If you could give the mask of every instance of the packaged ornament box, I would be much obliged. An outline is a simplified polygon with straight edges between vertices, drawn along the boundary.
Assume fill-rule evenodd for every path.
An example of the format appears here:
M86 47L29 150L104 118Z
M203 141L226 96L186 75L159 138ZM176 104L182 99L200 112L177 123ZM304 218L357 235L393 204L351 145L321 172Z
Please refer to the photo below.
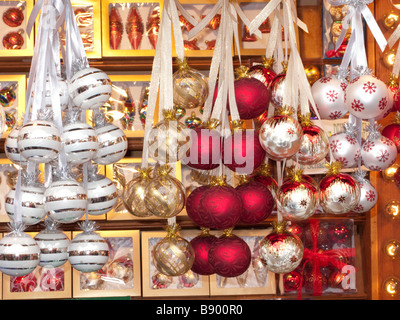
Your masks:
M129 56L153 56L155 52L159 31L163 1L144 0L139 2L132 0L124 2L116 0L104 0L102 4L102 53L103 57Z
M321 220L317 219L311 219L307 221L292 222L288 228L292 233L297 235L302 241L304 245L304 251L303 258L299 266L291 272L280 275L279 286L280 292L284 295L297 295L299 298L307 296L311 296L315 297L329 295L356 294L364 290L362 260L360 256L360 237L357 226L352 219L337 219L333 220L325 219Z

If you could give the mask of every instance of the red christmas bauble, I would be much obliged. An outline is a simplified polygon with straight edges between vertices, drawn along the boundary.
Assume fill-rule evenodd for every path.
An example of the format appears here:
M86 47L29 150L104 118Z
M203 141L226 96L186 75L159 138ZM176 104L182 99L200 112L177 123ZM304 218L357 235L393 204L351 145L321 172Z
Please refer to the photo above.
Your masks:
M266 153L260 143L257 131L251 130L242 130L244 131L237 132L225 139L224 139L222 147L222 163L231 170L241 175L250 174L264 163Z
M263 221L270 216L275 204L271 193L266 186L259 182L251 181L238 186L236 189L240 196L242 200L243 206L243 211L240 220L241 222L249 224L255 224L259 223Z
M21 276L11 277L10 282L10 292L30 292L34 291L37 286L37 279L34 274L35 273L30 273L30 274L23 276Z
M400 111L400 89L396 89L398 90L394 91L393 96L394 101L393 102L393 106L392 111L395 112Z
M11 27L17 27L21 25L24 19L24 15L22 9L13 7L6 10L3 14L3 20L5 24Z
M276 76L276 73L272 70L271 69L260 64L261 65L256 65L251 67L248 72L248 75L260 81L261 81L268 89Z
M191 131L191 145L187 155L187 165L190 167L201 170L210 170L214 169L218 167L220 163L221 151L221 146L220 135L217 131L199 127Z
M329 226L328 228L328 232L330 240L333 241L333 244L340 244L338 245L344 244L351 245L352 237L352 232L351 230L346 224L342 223L337 223L339 224L334 224Z
M302 277L300 273L298 271L294 270L293 272L287 273L283 275L283 282L284 290L285 292L296 291L299 289Z
M214 236L209 234L204 234L206 235L201 234L190 241L190 243L195 253L195 257L194 262L191 268L192 271L200 275L210 275L215 273L214 269L209 262L209 251L211 246L218 238Z
M7 49L12 50L16 50L21 49L24 44L24 39L20 33L16 32L10 32L4 36L3 39L3 46Z
M235 188L227 185L222 186L212 186L206 190L205 190L200 199L199 204L199 209L198 211L203 220L203 224L207 224L207 227L220 230L233 228L240 220L243 209L243 204L241 198Z
M195 223L200 227L209 228L210 221L206 221L204 216L201 215L200 210L200 200L205 191L209 189L211 187L207 186L201 186L193 190L187 198L186 203L186 209L188 217Z
M393 124L388 125L382 130L381 134L386 137L390 139L396 145L397 151L399 154L400 152L400 124L395 123L391 123Z
M211 246L209 252L209 262L212 266L216 274L225 277L236 277L244 273L249 268L251 261L251 250L245 241L239 237L234 235L223 235L216 240Z
M259 175L255 175L252 179L255 181L262 183L265 186L271 191L272 189L275 193L276 192L278 188L278 184L276 180L272 177L271 176Z

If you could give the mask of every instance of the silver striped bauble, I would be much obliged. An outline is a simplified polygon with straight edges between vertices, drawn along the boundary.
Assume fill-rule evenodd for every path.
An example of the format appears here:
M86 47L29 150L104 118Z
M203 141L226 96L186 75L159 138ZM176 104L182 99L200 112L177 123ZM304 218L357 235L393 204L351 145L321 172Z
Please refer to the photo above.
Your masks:
M100 215L105 214L111 210L116 204L118 199L118 191L114 182L105 176L99 175L97 180L89 181L87 184L88 206L88 215Z
M22 185L20 190L21 204L21 211L22 221L27 225L33 225L38 223L43 220L46 215L44 208L44 187L33 185ZM5 200L5 210L12 221L15 219L15 201L16 191L14 187L7 194Z
M99 270L105 265L108 260L109 254L109 247L106 241L98 234L94 232L88 233L83 232L77 235L70 243L68 247L68 259L72 267L77 270L81 272L94 272Z
M87 124L82 122L78 122L74 123L70 123L66 124L63 128L62 139L66 156L67 162L74 164L82 164L93 159L95 157L98 147L97 136L94 128Z
M77 221L86 213L88 204L87 193L84 187L75 180L72 179L53 181L50 186L46 190L44 194L44 208L46 213L50 218L59 223L72 223Z
M54 123L46 120L34 120L22 126L19 131L17 144L21 155L28 160L38 163L49 163L57 158L62 148L61 137L60 131Z
M107 74L99 69L90 67L85 69L84 69L77 72L73 75L69 83L69 94L75 106L84 109L96 109L102 107L110 98L112 91L111 81Z
M29 274L36 268L39 263L40 255L40 249L35 240L27 234L23 232L19 232L16 234L10 233L8 234L0 240L0 271L9 276L23 276Z
M115 163L123 158L124 158L128 148L128 144L126 136L124 132L119 128L111 123L107 123L107 124L100 126L95 127L98 143L99 141L99 148L93 160L96 164L107 165Z
M18 138L20 127L16 126L9 133L6 138L5 143L5 153L7 158L12 162L19 165L26 165L27 163L27 159L22 156L18 148Z
M39 265L46 268L53 267L57 267L61 266L68 261L68 246L70 242L69 238L62 232L57 230L53 231L43 230L34 237L40 249L40 258Z

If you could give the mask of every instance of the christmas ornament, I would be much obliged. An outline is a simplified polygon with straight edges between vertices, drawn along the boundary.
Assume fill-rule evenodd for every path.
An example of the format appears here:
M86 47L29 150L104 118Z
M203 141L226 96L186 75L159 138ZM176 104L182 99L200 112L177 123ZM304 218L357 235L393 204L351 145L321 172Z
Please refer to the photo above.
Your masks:
M329 225L328 230L329 239L335 244L340 245L350 245L351 247L352 237L352 232L350 228L349 230L348 225L347 225L343 223L335 223L337 224L333 224Z
M191 116L185 119L185 125L190 129L195 129L200 127L202 123L202 120L200 118L196 116L195 112L192 112Z
M393 104L393 108L392 111L396 111L394 112L400 111L400 89L398 89L394 92L393 96L393 100L394 100Z
M36 163L49 163L57 158L62 148L61 135L60 131L53 122L46 120L42 120L34 120L27 123L22 126L18 133L17 145L20 153L20 156Z
M273 208L275 204L274 199L269 189L265 185L260 182L254 181L250 181L246 178L241 181L240 185L236 187L236 191L237 191L242 200L243 206L243 211L240 218L240 222L248 224L255 224L259 223L263 221L271 215Z
M259 255L259 247L261 240L257 239L254 245L252 255L252 264L255 276L256 276L257 283L261 286L265 286L268 276L268 272L266 268Z
M96 116L94 129L97 137L97 141L99 145L95 156L93 159L94 162L101 165L106 165L118 162L120 160L126 155L128 148L128 144L126 136L124 132L120 128L115 125L111 123L107 123L103 114L98 114L100 115Z
M224 277L237 277L244 273L249 267L251 263L251 251L247 243L239 237L233 234L230 229L226 229L224 234L211 244L208 254L208 260L214 271L218 275Z
M386 84L374 76L365 74L353 79L346 88L345 105L350 113L360 119L373 119L381 115L388 104L389 98L389 93Z
M392 91L389 87L387 87L388 95L388 100L386 106L383 105L379 107L382 108L382 111L380 115L374 118L375 121L379 121L385 118L393 111L394 107L394 95Z
M172 277L164 274L160 272L158 272L152 276L152 281L153 285L152 288L155 289L164 289L166 288L172 283L173 279Z
M252 176L252 180L259 182L260 182L266 186L273 194L276 194L278 188L278 184L276 180L272 177L271 172L271 165L264 163L256 170L254 175Z
M12 221L9 225L11 229L11 232L5 234L4 236L0 241L0 271L5 274L11 276L23 276L30 273L38 266L39 262L40 250L35 240L31 236L24 232L25 225L21 222Z
M325 213L336 214L342 214L353 211L360 199L360 187L356 180L349 174L339 172L342 167L340 162L336 161L326 165L328 169L327 175L319 182L319 193L320 205Z
M305 72L307 77L308 82L309 80L310 85L312 85L321 77L321 73L318 67L313 65L312 65L305 68Z
M243 211L243 204L241 198L235 188L227 185L225 176L215 177L211 183L211 187L204 191L199 201L199 205L198 212L201 216L207 227L220 230L232 228L240 221L240 218Z
M79 224L82 230L82 232L75 236L70 243L68 247L68 260L73 268L81 272L94 272L99 270L107 263L109 256L109 247L106 241L99 234L95 232L96 228L95 221L87 221L87 220Z
M215 48L215 46L216 40L206 40L205 42L207 46L206 50L214 50Z
M301 145L299 150L292 158L302 165L312 165L317 163L323 160L327 156L329 149L329 142L328 137L324 130L318 126L313 124L311 120L310 121L311 114L307 114L306 116L300 116L300 121L303 131L303 136L301 141Z
M368 212L370 210L376 205L378 198L378 192L371 183L366 177L366 172L361 170L357 170L353 175L360 187L360 199L358 204L353 210L353 212L360 213Z
M298 175L302 181L305 181L315 186L317 186L317 184L314 178L309 175L306 175L302 173L302 170L300 170L295 165L293 166L288 166L285 168L286 174L285 178L283 179L283 183L293 181L295 175Z
M277 206L278 210L282 215L290 220L302 220L307 219L313 215L318 207L319 203L318 194L318 188L306 181L302 180L302 170L298 170L293 175L291 180L283 183L278 190L277 195Z
M154 8L153 9L147 21L148 21L146 26L148 38L151 44L154 49L156 48L157 41L159 33L160 17L160 7L158 6Z
M123 30L123 26L121 20L121 19L115 7L112 7L109 14L109 29L110 45L111 49L115 50L118 49L121 42Z
M239 174L250 174L260 166L264 162L266 154L259 139L259 134L257 131L249 129L234 131L234 133L223 140L222 149L222 163L231 170Z
M21 30L17 32L10 32L6 34L3 38L2 42L5 49L10 50L18 50L22 48L25 42L23 36L22 37L23 30Z
M177 224L167 225L167 236L159 241L153 248L153 261L157 270L162 273L169 276L181 276L191 269L195 257L195 253L190 243L185 239L178 235L178 232L180 228Z
M26 165L27 161L21 154L18 147L18 139L19 131L21 127L20 125L17 125L10 131L6 138L5 143L5 152L6 156L12 163L20 165Z
M212 119L206 123L202 126L191 131L191 145L188 151L187 158L187 166L197 169L202 170L211 170L216 168L219 166L221 157L221 137L219 133L216 128L219 124L219 120Z
M316 247L322 250L328 250L332 249L332 241L328 232L329 228L328 229L328 224L320 223L317 224L318 228L314 228L315 224L315 219L310 219L310 223L312 226L305 228L304 233L304 246L307 248L312 248Z
M265 22L262 22L259 28L259 30L263 33L270 33L271 29L268 17L267 19L263 21Z
M24 276L12 276L10 279L10 292L33 292L36 288L38 284L37 279L34 273L30 273Z
M279 108L284 106L282 104L283 102L283 96L285 91L285 87L286 81L285 82L286 76L286 65L284 65L284 67L285 71L279 74L277 74L270 84L271 96L270 100L275 108Z
M303 256L304 250L303 244L297 236L286 231L286 224L284 221L280 223L275 221L273 224L273 231L263 239L261 243L260 242L259 255L269 271L276 273L282 274L291 272L297 268L301 262Z
M170 174L172 168L166 164L156 169L156 175L148 184L145 190L144 201L146 208L155 216L163 218L173 218L183 210L185 203L185 189L181 182Z
M294 270L294 271L287 273L283 275L283 280L284 292L286 292L297 291L300 287L300 285L302 280L302 276L298 271Z
M180 61L182 60L177 59L178 70L174 72L173 77L173 101L175 106L180 107L186 109L192 109L197 108L204 105L209 93L208 84L207 78L203 74L196 70L192 68L190 68L186 60Z
M21 25L24 19L24 14L22 10L24 8L20 7L11 7L13 8L9 8L4 12L2 17L5 24L10 27L17 27Z
M95 157L99 146L95 129L85 122L80 121L80 110L76 110L68 112L67 118L63 127L63 131L61 137L63 144L67 162L75 165L82 164L91 160Z
M44 204L44 208L47 215L55 221L59 223L72 223L78 221L87 211L88 204L87 193L84 187L80 185L77 181L73 179L64 171L56 172L56 177L50 185L45 191L44 195L45 199Z
M219 28L221 20L221 14L216 14L210 21L206 27L212 30L217 30ZM205 17L205 15L201 15L201 19L204 19Z
M50 218L46 218L44 222L45 222L45 229L39 232L34 238L40 249L40 258L39 265L46 268L55 268L61 266L68 261L68 254L67 250L70 241L67 235L57 229L57 223Z
M59 92L61 110L62 110L66 109L69 103L69 98L68 85L67 81L61 78L62 77L57 77L57 84ZM43 104L44 103L46 107L52 107L53 100L52 95L52 90L55 90L50 87L50 83L49 79L47 79L46 84L46 88L44 100Z
M209 252L210 248L213 244L213 243L217 241L217 237L209 234L209 229L203 228L201 234L192 239L190 243L194 251L195 258L193 264L191 268L192 271L200 275L210 275L215 273L213 268L209 262Z
M348 109L346 107L344 99L347 85L347 83L338 78L339 77L330 76L328 77L323 77L316 81L312 86L312 93L320 118L327 120L332 120L339 119L343 117L348 113Z
M356 136L357 132L356 126L349 123L345 123L344 126L344 132L335 133L329 137L329 141L330 153L327 154L327 161L337 161L341 162L343 168L352 168L357 166L360 158L361 152L361 147L358 141ZM333 159L330 159L330 155L332 155Z
M274 59L272 58L267 59L266 57L263 57L263 63L261 64L255 65L250 68L248 72L248 75L260 81L261 81L268 89L276 76L276 74L272 69Z
M179 19L180 23L182 29L186 31L190 31L194 26L182 15L179 15Z
M15 86L12 85L12 86L7 87L2 89L0 92L0 101L1 105L5 108L13 106L14 103L16 99Z
M397 148L393 141L386 137L382 135L379 131L381 125L371 124L366 129L369 133L367 138L362 145L361 151L361 155L362 163L369 169L373 171L381 171L386 169L395 163L397 156Z
M162 163L175 162L184 159L187 151L191 143L191 132L187 127L176 119L175 110L163 110L164 119L157 124L150 130L148 139L149 157Z
M95 110L104 106L111 97L112 89L111 81L106 73L99 69L91 67L87 67L76 72L71 78L68 86L69 94L72 100L73 105L84 110L89 109Z
M184 49L190 51L196 50L200 50L200 48L197 43L198 40L196 39L192 39L194 40L184 40Z
M33 225L39 223L46 215L44 208L44 186L37 181L37 176L36 172L31 174L24 172L22 174L22 181L19 193L19 197L21 208L21 214L22 222L27 225ZM16 204L16 187L13 187L7 194L5 198L5 210L8 216L11 220L15 220L17 202Z
M64 270L56 269L52 268L54 269L46 270L44 271L41 276L39 285L42 291L63 291L64 289Z
M396 116L393 123L390 124L385 126L381 132L382 136L383 136L389 139L396 145L397 151L399 154L400 150L400 113L396 111Z
M205 218L201 213L200 206L199 208L200 203L200 200L205 191L209 189L211 187L209 186L201 186L191 191L191 192L187 198L186 203L186 211L188 216L193 222L199 226L204 228L208 228L211 227L211 223L209 220L205 220Z
M321 292L322 292L328 288L328 279L327 275L323 272L318 272L320 273L316 274L313 272L313 268L309 267L308 267L304 269L303 274L303 278L302 283L303 287L307 293L312 294L314 293L315 289L314 290L315 284L316 283L318 283L320 287ZM320 269L324 269L326 268L322 268Z
M267 119L261 127L259 137L261 145L266 152L268 158L278 161L291 157L297 153L301 146L303 135L303 131L298 121L292 117L293 109L290 107L286 106L278 109L275 115Z
M244 25L243 30L242 41L245 42L255 42L257 41L257 37L253 34L250 34L249 29L246 25Z
M124 187L123 194L123 202L128 212L135 216L140 217L147 217L153 215L147 208L145 202L145 192L151 180L151 175L152 168L140 168L138 174L138 176L133 179Z
M178 288L191 288L193 287L199 282L200 278L199 274L193 272L193 271L190 270L178 278L180 279L179 280Z
M139 14L135 5L133 5L130 11L128 18L127 17L126 32L127 32L129 41L133 49L136 50L138 49L141 42L144 30L144 27L140 14Z

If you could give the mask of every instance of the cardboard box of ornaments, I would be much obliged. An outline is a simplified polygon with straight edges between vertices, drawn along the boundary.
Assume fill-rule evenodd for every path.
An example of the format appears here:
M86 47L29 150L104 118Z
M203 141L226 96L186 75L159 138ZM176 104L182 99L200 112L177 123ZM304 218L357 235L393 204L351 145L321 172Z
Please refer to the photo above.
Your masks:
M282 295L296 295L298 299L307 296L316 297L330 295L355 295L364 291L362 277L362 265L361 256L358 251L360 250L360 236L357 230L358 228L353 219L310 219L306 221L291 222L288 228L292 233L297 235L303 243L304 249L303 259L297 268L291 272L279 275L279 290Z

